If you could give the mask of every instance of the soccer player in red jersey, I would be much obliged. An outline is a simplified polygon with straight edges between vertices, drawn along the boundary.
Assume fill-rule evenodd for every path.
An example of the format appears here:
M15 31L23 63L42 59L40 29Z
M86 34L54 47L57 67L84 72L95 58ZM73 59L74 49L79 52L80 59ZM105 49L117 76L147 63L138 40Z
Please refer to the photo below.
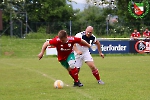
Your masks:
M143 33L143 37L146 38L150 38L150 31L148 29L147 27Z
M57 56L58 60L61 64L61 65L67 69L70 75L74 80L74 86L79 86L79 87L83 86L83 84L79 82L78 75L78 69L75 67L74 62L75 64L75 59L73 51L73 46L75 43L79 43L85 46L90 47L90 44L89 44L85 41L80 38L75 37L71 36L68 36L66 31L64 30L60 30L57 37L53 38L52 40L46 41L43 45L40 53L38 54L39 60L42 58L45 51L47 47L47 46L52 45L50 46L55 46L57 50Z
M137 29L134 29L134 32L131 34L130 39L133 40L139 40L137 39L141 37L141 36L139 32L138 33Z

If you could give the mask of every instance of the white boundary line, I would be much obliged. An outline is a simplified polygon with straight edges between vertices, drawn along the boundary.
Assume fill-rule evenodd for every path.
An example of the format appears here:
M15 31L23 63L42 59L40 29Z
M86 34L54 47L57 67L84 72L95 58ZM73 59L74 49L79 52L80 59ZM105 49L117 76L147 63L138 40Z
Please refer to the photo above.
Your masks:
M79 94L84 96L90 99L94 98L93 97L86 93L85 92L85 91L80 90L77 88L72 86L65 83L64 84L70 88L75 90L75 92L79 93ZM30 71L35 72L42 75L43 76L52 80L55 81L56 79L46 74L41 72L42 71L34 70L29 68L21 67L23 68ZM8 63L2 63L10 66L14 66L16 64ZM94 96L95 100L98 100L95 98ZM82 87L81 86L81 88L82 88Z
M79 90L76 88L68 84L64 83L64 85L69 87L70 88L76 89L75 90L76 92L82 95L91 99L92 97L93 99L93 97L86 93L80 90ZM28 70L41 74L41 75L54 81L56 80L56 79L48 75L37 70L30 69L28 68L23 68L27 70ZM79 88L80 88L80 87L79 86ZM82 87L81 86L81 88L82 88Z

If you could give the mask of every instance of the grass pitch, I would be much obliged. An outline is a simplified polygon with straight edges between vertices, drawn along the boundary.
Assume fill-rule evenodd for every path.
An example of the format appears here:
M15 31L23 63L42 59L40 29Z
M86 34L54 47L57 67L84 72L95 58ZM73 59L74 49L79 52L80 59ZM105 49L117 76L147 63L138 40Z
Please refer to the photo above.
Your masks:
M40 51L42 45L45 40L18 40L14 39L12 40L0 40L1 44L0 70L0 100L149 100L150 98L150 77L149 79L150 73L150 69L149 65L150 65L149 61L150 57L149 55L143 56L132 55L124 56L107 56L103 59L97 55L93 57L96 65L99 70L102 79L105 83L105 85L99 85L94 77L91 72L90 68L84 63L80 72L79 77L81 81L84 85L83 87L72 87L73 83L72 79L69 75L65 68L63 68L57 60L57 58L53 56L45 56L40 60L38 60L37 55ZM63 89L55 89L53 86L54 81L58 79L63 81L65 85Z

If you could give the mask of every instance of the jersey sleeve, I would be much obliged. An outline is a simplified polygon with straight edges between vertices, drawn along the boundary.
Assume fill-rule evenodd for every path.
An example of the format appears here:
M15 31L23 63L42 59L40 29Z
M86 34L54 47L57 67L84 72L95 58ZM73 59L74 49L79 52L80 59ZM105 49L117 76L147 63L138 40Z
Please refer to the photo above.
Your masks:
M131 33L131 37L134 37L134 35L135 34Z
M75 36L75 37L82 38L82 34L81 33L77 33Z
M81 38L78 37L74 37L75 43L80 43L81 42Z
M148 36L149 36L150 32L148 31L149 32L144 31L143 34L143 35Z
M138 33L138 37L141 37L141 35L139 31Z
M94 44L97 40L96 36L95 36L92 34L94 38L93 42Z
M49 40L49 44L55 46L56 46L57 42L56 38L52 38L54 39Z

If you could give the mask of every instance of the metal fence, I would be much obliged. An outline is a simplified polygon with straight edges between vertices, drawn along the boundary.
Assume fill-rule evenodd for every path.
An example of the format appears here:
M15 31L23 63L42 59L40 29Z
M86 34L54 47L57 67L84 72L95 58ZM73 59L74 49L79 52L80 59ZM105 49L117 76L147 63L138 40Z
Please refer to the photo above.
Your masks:
M70 21L60 22L61 21L55 22L30 22L26 23L22 21L18 20L14 20L10 23L11 22L3 22L3 30L0 31L0 35L8 35L12 36L23 37L31 32L38 32L40 28L43 28L43 33L52 34L57 34L58 31L63 29L67 31L69 35L74 35L79 32L85 30L85 28L89 25L93 26L94 28L94 34L98 35L111 35L115 36L120 35L129 35L134 31L132 30L136 29L141 33L146 29L144 28L149 28L150 30L150 22L143 22L139 21L135 22L135 21L128 23L120 21L112 23L108 22L90 22L86 21L82 23L77 22L69 20Z

